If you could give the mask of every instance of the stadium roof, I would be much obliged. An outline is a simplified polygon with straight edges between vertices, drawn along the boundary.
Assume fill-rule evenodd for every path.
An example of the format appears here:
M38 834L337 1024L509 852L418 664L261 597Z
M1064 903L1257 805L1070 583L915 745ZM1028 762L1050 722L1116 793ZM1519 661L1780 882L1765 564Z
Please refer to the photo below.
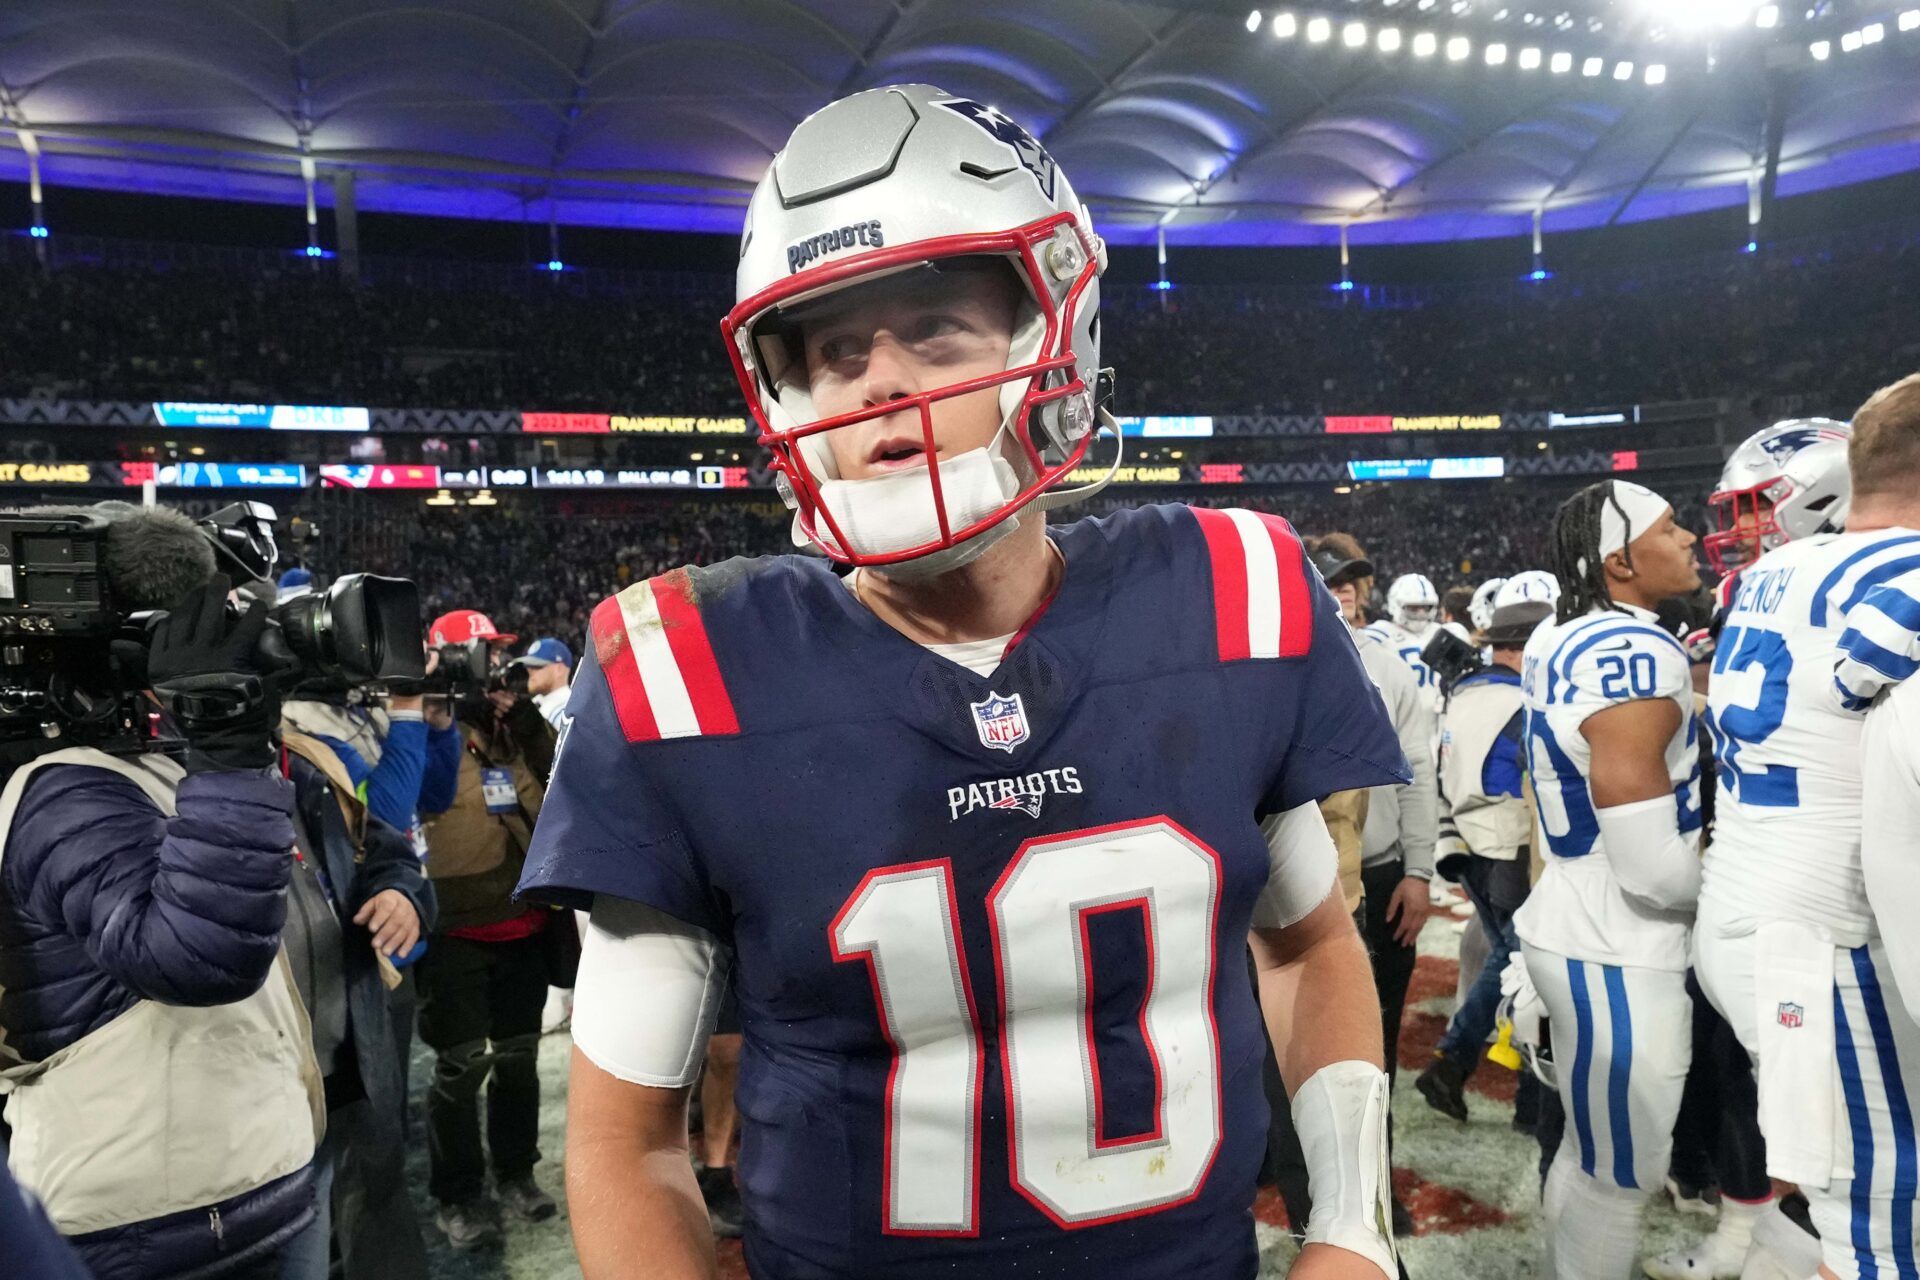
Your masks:
M746 194L795 122L835 96L861 87L920 80L990 103L1025 123L1051 149L1116 242L1150 242L1162 223L1174 243L1327 243L1347 224L1356 243L1526 234L1538 209L1548 232L1747 203L1776 142L1778 193L1788 196L1920 166L1920 0L1816 0L1777 8L1734 0L1300 0L1283 8L1191 0L1151 5L1095 0L12 0L0 8L0 178L23 180L36 147L46 183L298 203L305 156L328 204L331 174L349 170L359 209L686 230L737 231ZM1734 24L1687 30L1686 15L1712 10Z

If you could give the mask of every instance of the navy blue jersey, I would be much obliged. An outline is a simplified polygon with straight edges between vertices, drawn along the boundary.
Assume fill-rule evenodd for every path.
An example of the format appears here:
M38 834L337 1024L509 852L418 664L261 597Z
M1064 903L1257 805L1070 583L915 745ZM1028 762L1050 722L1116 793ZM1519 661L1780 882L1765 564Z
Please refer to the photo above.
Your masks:
M1056 597L986 678L907 640L869 612L821 562L794 556L733 561L640 583L600 606L520 892L536 900L581 906L597 893L645 902L712 933L732 948L746 1046L738 1086L749 1269L758 1277L1253 1277L1257 1266L1250 1208L1268 1129L1260 1079L1265 1033L1246 971L1248 922L1273 869L1258 818L1344 790L1407 780L1397 738L1336 607L1284 520L1167 505L1051 529L1066 566Z

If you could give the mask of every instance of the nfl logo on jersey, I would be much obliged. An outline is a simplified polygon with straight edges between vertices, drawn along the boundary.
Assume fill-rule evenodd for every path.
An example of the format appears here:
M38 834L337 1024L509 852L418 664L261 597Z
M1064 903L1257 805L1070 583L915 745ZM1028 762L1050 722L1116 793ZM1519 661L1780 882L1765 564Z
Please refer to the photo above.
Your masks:
M1790 1029L1802 1027L1804 1009L1800 1004L1788 1001L1783 1001L1778 1005L1777 1014L1777 1021L1780 1026Z
M979 739L984 746L1011 752L1029 737L1029 726L1021 695L1004 696L991 691L985 700L969 704L975 718Z

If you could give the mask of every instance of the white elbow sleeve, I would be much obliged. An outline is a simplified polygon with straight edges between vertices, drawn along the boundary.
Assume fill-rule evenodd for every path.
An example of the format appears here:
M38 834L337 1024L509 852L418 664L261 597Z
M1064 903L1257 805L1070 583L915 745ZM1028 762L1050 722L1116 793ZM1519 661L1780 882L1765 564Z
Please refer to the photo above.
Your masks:
M728 977L731 954L709 934L644 904L602 896L596 898L582 944L572 1021L573 1043L596 1065L622 1081L662 1088L690 1086L698 1075Z
M1608 861L1623 890L1663 910L1691 910L1697 902L1702 879L1697 834L1682 834L1677 830L1678 808L1673 797L1660 797L1630 804L1598 809L1596 815Z
M1338 885L1338 855L1317 804L1310 802L1268 817L1261 823L1269 849L1269 879L1256 904L1251 923L1254 928L1280 929L1295 923L1311 913Z
M1388 1080L1383 1070L1366 1061L1348 1060L1327 1065L1312 1075L1294 1095L1291 1108L1308 1172L1312 1207L1304 1239L1309 1243L1326 1243L1355 1253L1374 1263L1389 1280L1399 1273L1392 1237L1391 1187L1388 1157Z

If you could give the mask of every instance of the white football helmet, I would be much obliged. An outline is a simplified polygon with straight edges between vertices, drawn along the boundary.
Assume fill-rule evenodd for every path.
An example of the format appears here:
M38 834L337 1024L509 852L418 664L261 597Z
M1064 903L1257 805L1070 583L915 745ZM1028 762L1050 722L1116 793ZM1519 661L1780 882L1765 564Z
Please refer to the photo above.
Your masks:
M1081 461L1096 428L1099 284L1108 256L1073 188L1046 150L1020 125L987 105L925 85L897 85L857 93L827 105L799 125L756 189L748 207L737 274L737 301L721 327L763 444L772 450L778 490L795 512L795 544L813 543L835 561L918 577L946 571L970 560L1013 529L1017 514L1061 479ZM825 298L888 277L977 269L982 263L1004 264L1019 285L1013 337L1004 372L921 388L830 417L816 412L799 336L810 307ZM826 433L897 414L908 420L909 449L926 460L861 478L840 477ZM1002 426L990 445L940 458L933 438L936 403L996 387Z
M1830 418L1784 419L1748 437L1729 457L1710 502L1718 527L1704 537L1706 554L1715 571L1727 576L1789 540L1844 530L1850 504L1850 477L1847 458L1850 425Z
M1387 596L1388 613L1393 622L1410 633L1417 635L1425 631L1435 618L1439 604L1439 597L1431 581L1422 574L1405 574L1394 579L1389 588Z
M1495 597L1507 580L1501 576L1484 581L1474 592L1469 607L1469 617L1476 632L1484 633L1491 627Z
M1546 571L1528 570L1508 577L1494 596L1494 610L1510 604L1530 601L1556 605L1561 593L1560 583L1554 575Z

